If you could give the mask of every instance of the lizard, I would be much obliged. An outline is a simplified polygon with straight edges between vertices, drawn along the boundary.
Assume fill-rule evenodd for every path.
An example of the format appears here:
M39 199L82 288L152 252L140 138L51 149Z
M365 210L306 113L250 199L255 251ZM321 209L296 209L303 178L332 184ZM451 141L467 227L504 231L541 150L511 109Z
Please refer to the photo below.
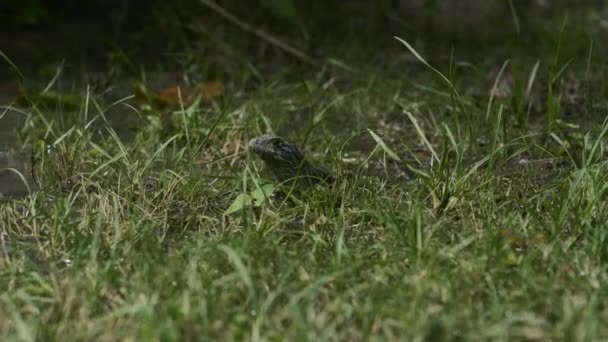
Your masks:
M335 181L335 177L327 170L321 167L316 166L306 159L304 155L297 146L280 137L273 135L267 134L251 139L248 144L248 150L259 156L274 175L277 180L282 183L298 190L304 190L322 184L329 185Z

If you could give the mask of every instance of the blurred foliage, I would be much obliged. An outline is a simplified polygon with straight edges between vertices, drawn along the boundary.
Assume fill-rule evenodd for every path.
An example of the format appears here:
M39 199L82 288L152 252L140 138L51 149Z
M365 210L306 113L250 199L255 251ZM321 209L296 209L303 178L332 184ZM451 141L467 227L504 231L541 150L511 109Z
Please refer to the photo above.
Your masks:
M13 27L20 27L38 24L47 18L52 9L57 8L80 8L85 12L92 8L102 8L115 7L121 4L130 4L132 5L142 1L134 0L130 1L108 0L103 0L91 1L84 3L77 1L64 1L52 0L48 1L32 0L4 0L0 2L0 12L4 22L8 21ZM258 0L259 5L268 11L271 15L277 19L288 21L294 21L297 16L296 4L294 0Z
M10 26L17 26L34 25L45 19L48 14L44 7L39 0L4 0L0 5L0 13L8 14L8 18L2 21L8 21Z
M259 0L262 6L270 10L273 16L279 19L290 21L295 21L297 16L297 12L294 0Z

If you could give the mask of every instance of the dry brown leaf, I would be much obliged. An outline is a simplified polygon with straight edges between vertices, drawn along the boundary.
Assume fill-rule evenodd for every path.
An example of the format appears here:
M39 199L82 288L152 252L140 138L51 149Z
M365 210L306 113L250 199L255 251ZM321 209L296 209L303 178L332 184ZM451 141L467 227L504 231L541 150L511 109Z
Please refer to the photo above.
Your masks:
M220 82L214 81L210 81L208 82L204 82L199 85L200 89L200 93L202 102L207 102L211 100L216 97L223 95L223 86Z
M154 101L158 106L162 108L167 107L176 107L183 103L186 107L191 101L192 93L192 89L187 86L177 85L172 85L157 92L153 97Z
M156 104L161 108L168 107L177 107L183 104L185 106L189 106L200 96L201 105L207 103L216 97L222 95L223 91L223 87L221 83L216 81L210 81L201 83L195 86L179 85L173 85L166 88L162 89L155 94L153 98Z

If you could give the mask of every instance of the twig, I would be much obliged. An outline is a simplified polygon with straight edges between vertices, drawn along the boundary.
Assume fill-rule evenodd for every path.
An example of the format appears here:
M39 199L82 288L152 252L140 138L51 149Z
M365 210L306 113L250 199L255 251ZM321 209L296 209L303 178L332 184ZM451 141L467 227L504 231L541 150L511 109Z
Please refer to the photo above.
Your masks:
M307 63L315 65L316 63L307 55L303 52L287 44L265 32L254 28L246 23L245 23L229 12L211 0L199 0L202 4L208 7L220 15L225 19L229 21L243 30L255 35L260 38L267 41L295 57Z

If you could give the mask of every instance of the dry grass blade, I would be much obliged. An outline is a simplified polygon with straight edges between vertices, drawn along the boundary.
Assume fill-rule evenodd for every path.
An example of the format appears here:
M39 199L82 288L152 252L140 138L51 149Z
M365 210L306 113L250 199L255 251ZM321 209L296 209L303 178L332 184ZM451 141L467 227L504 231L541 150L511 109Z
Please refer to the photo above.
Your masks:
M452 82L442 73L437 69L429 64L409 43L402 39L398 37L393 37L396 39L407 47L410 52L421 62L427 67L433 71L438 75L454 90L455 90L455 88Z
M31 193L31 190L27 181L22 173L18 170L14 168L5 168L1 170L0 169L0 173L5 171L9 171L17 175L27 189L28 193Z
M525 95L527 99L530 99L535 80L537 75L540 64L540 61L537 61L534 65L530 74L526 88L526 90Z
M449 87L452 94L455 97L463 112L466 112L466 108L465 102L461 96L452 82L442 73L437 69L428 63L407 41L395 36L394 38L400 42L421 62L428 68L438 75L446 82Z
M1 50L0 51L0 57L2 57L17 74L19 77L21 83L22 81L26 79L19 69L5 53Z
M438 162L440 160L437 153L436 152L431 143L427 138L424 132L411 112L404 110L404 112L408 117L414 126L419 136L432 154L433 158Z
M500 82L506 69L509 64L509 60L506 60L501 67L494 81L490 94L486 111L486 122L489 118L491 109L494 98L496 96L497 90L499 86L499 82Z
M399 162L402 162L401 158L391 149L388 147L381 137L380 137L374 132L371 129L367 129L369 133L376 142L383 150L383 151L393 159Z

